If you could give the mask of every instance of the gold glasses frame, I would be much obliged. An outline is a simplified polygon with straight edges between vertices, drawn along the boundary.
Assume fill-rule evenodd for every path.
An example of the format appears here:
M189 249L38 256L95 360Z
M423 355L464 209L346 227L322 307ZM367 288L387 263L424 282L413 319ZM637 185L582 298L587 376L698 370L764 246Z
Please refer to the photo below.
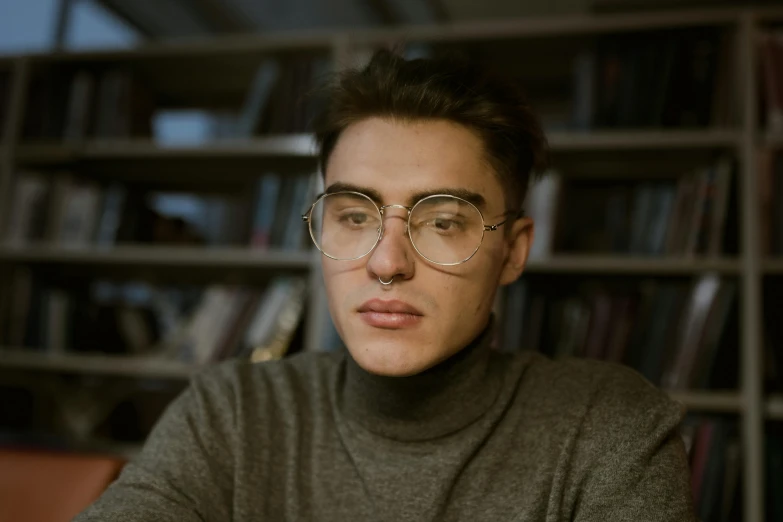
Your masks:
M319 196L306 213L302 215L302 220L307 223L311 239L320 252L328 258L340 261L350 261L360 259L371 253L379 243L383 236L385 223L383 219L385 210L389 208L399 208L407 211L406 226L406 234L414 249L421 257L430 262L442 266L453 266L465 263L473 257L483 243L485 232L497 231L499 227L508 222L508 218L498 223L487 225L481 212L476 205L462 198L449 194L435 194L424 197L410 207L398 204L384 205L380 207L366 194L354 191L338 191L340 192L325 193ZM416 245L411 235L410 218L413 211L417 206L430 199L439 197L449 197L464 203L475 209L481 219L483 225L481 238L477 246L471 254L463 260L452 263L444 263L432 260L423 254ZM337 258L324 252L316 239L313 224L312 213L315 208L324 198L337 194L348 194L360 196L367 199L378 210L381 225L378 229L378 233L374 243L364 254L351 258ZM514 211L507 211L505 215L517 213ZM522 216L522 212L518 212L517 218Z

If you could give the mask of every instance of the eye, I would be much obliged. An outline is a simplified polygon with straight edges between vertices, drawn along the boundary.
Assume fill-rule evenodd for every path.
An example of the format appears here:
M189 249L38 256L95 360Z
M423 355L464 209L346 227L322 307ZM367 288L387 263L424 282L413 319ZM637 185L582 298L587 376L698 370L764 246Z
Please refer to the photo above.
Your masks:
M436 218L432 220L432 226L439 230L445 231L449 231L457 228L458 226L455 220L451 219L441 218Z
M359 212L353 212L355 213L344 214L341 219L355 225L364 224L368 218L367 214Z
M441 234L452 234L461 233L465 228L464 220L457 216L450 215L446 216L431 215L417 221L416 228L421 228Z
M344 208L335 213L336 222L342 226L351 229L361 229L373 226L377 223L377 219L366 209Z

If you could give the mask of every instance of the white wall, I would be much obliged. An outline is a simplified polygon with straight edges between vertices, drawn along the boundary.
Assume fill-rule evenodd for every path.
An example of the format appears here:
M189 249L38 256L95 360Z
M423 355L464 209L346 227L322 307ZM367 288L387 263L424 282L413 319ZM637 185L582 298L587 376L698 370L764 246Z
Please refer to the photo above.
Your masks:
M23 52L48 50L53 47L56 22L60 0L0 0L0 54L14 54ZM132 46L139 41L139 37L135 31L91 0L78 0L74 2L70 26L67 33L66 48L71 49L122 47Z
M0 0L0 54L9 54L37 50L44 50L51 47L54 31L58 0Z

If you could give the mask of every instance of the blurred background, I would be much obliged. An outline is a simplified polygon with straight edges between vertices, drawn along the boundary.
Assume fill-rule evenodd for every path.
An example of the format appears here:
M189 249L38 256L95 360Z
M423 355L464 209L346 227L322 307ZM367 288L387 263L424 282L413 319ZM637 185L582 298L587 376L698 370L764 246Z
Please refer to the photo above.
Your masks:
M524 209L536 220L536 240L526 274L498 296L496 350L538 350L549 355L597 358L633 367L689 408L682 432L690 458L694 500L703 521L783 521L783 336L779 314L783 309L783 204L783 7L777 2L686 0L270 0L0 0L0 503L29 455L73 458L75 463L103 463L103 478L88 487L87 503L139 449L161 412L196 372L231 357L254 363L302 352L343 349L326 310L317 257L300 217L321 188L308 124L324 102L310 93L334 71L363 64L377 47L394 46L410 58L458 51L511 74L522 83L547 129L553 165L531 189ZM56 508L46 520L69 520L75 507ZM37 479L33 488L65 490ZM23 519L0 510L0 522ZM36 460L40 470L61 461Z

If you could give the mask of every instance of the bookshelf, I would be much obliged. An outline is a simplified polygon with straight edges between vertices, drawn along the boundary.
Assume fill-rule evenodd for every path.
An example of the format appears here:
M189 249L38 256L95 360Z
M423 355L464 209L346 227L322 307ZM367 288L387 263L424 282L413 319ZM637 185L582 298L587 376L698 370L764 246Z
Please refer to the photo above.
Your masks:
M110 376L139 377L154 379L175 379L180 380L187 379L204 367L158 357L138 357L87 355L49 354L37 354L11 348L0 349L0 364L4 369L35 370L62 373L94 374Z
M623 131L571 132L555 132L549 135L550 147L555 152L587 151L664 149L668 150L691 149L736 148L740 145L741 134L732 130L697 130L645 131L632 130Z
M192 267L213 267L217 269L246 269L308 271L312 260L312 255L308 252L291 252L279 251L257 252L244 248L155 247L143 247L121 246L108 249L90 248L63 248L44 246L27 246L23 248L0 248L0 262L33 263L42 263L62 265L82 264L96 266L124 265L128 268L135 266L153 267L172 266L183 268Z
M740 264L734 259L692 259L670 258L647 258L637 257L578 255L568 255L562 254L543 260L536 260L530 261L526 268L527 273L541 273L616 274L659 275L689 275L704 272L717 272L729 275L736 275L740 273Z
M737 227L736 250L712 255L641 255L613 253L557 252L544 259L531 260L526 272L532 277L656 278L685 280L712 273L736 282L738 305L737 389L676 390L669 393L694 412L727 416L741 429L743 472L743 521L764 521L764 438L766 421L783 419L783 396L765 394L761 384L763 372L762 280L783 274L783 260L763 255L759 233L757 152L761 148L783 148L783 133L767 131L759 120L758 38L762 32L783 22L783 8L722 8L660 12L573 16L339 32L230 37L206 43L194 41L151 45L128 51L37 54L0 59L0 71L11 70L9 103L0 150L0 208L9 208L18 171L41 170L56 178L63 171L74 171L96 182L140 183L166 190L242 192L262 171L275 170L290 180L316 167L312 138L304 129L279 123L264 131L191 145L161 145L150 138L149 131L109 137L80 133L77 139L31 134L28 124L35 83L50 74L86 70L100 74L116 68L132 71L156 95L157 105L173 111L196 107L215 110L240 109L260 67L269 59L293 63L301 59L320 60L333 70L353 63L367 49L406 40L436 50L451 48L473 50L517 70L534 51L548 48L556 59L540 66L544 84L533 84L533 93L559 88L564 65L604 37L671 31L696 32L708 27L728 36L723 57L730 61L725 121L687 127L639 126L574 130L555 127L548 133L555 165L574 179L589 179L597 175L628 181L662 172L672 179L723 154L735 159L737 202L733 217ZM240 243L206 247L147 244L72 248L44 242L33 242L19 246L0 246L0 267L24 267L54 277L109 277L169 281L225 282L262 285L279 275L303 276L310 285L304 316L303 350L316 350L321 343L329 323L317 254L311 250L253 249ZM147 357L36 352L9 347L0 348L0 371L72 375L76 374L183 380L204 366ZM5 230L8 213L0 213L0 230ZM0 317L9 307L0 302ZM0 288L10 283L0 275Z
M772 420L783 420L783 396L772 396L768 401L766 405L766 413L768 417Z
M265 137L249 140L212 144L205 147L162 147L144 140L102 141L97 140L77 145L49 144L25 144L17 147L15 153L17 160L22 164L57 163L83 161L106 161L121 162L133 160L152 161L158 160L211 159L292 159L301 158L314 160L314 144L310 135L304 134Z

